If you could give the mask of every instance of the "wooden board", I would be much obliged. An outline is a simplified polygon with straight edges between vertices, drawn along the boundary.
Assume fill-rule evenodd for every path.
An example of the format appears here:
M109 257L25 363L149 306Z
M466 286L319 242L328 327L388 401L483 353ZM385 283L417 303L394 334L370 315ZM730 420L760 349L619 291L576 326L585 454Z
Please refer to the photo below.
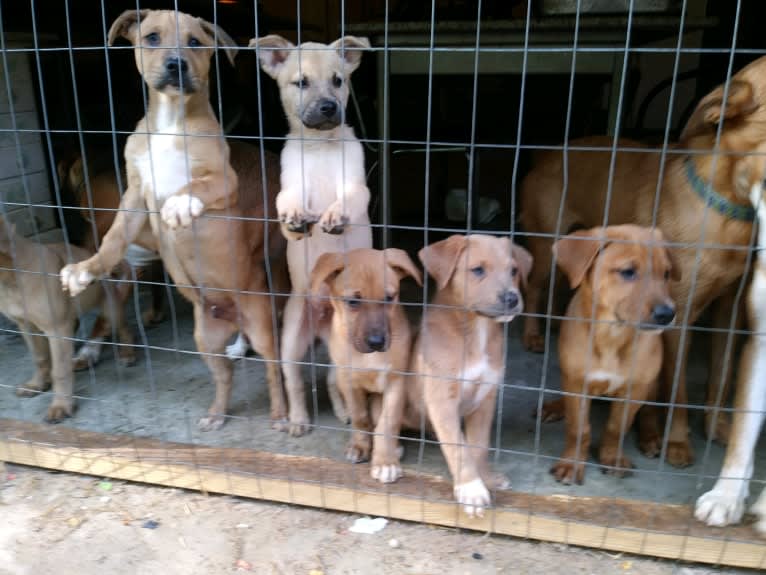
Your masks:
M671 559L766 569L766 543L747 525L719 529L707 527L694 520L690 507L613 498L576 497L508 492L497 493L495 508L476 520L467 517L452 500L451 484L445 478L409 473L396 484L384 486L368 478L368 465L354 465L328 459L285 455L235 448L222 448L167 442L130 436L112 435L0 418L0 460L25 465L215 493L219 493L399 519Z

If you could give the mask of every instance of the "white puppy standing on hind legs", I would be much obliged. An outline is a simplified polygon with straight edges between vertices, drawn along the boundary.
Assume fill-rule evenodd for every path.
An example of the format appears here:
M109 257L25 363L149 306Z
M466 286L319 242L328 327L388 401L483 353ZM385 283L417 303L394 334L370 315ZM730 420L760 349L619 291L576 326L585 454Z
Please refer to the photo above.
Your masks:
M330 44L304 43L297 47L279 35L251 39L249 47L257 47L262 69L277 81L284 111L289 122L289 132L281 156L281 189L275 201L283 235L288 239L287 258L292 288L283 316L281 343L281 358L289 406L289 423L286 430L295 437L308 432L310 423L300 365L312 341L320 335L309 313L310 274L320 256L329 252L347 252L354 249L373 247L368 208L370 195L367 187L363 150L351 127L345 123L345 109L349 94L350 76L360 63L362 51L370 47L368 39L346 36ZM335 374L331 371L327 377L328 390L335 414L345 422L348 418L335 384Z
M757 251L754 262L752 282L747 294L747 313L751 332L741 357L735 400L735 410L732 429L721 473L713 489L699 497L696 504L695 517L711 526L723 526L740 522L745 510L745 503L749 493L749 483L753 473L755 449L766 414L766 198L762 176L766 159L762 156L750 156L750 160L744 164L759 163L755 170L760 169L758 183L751 187L750 199L757 212L758 226ZM766 537L766 486L749 511L756 516L755 530Z

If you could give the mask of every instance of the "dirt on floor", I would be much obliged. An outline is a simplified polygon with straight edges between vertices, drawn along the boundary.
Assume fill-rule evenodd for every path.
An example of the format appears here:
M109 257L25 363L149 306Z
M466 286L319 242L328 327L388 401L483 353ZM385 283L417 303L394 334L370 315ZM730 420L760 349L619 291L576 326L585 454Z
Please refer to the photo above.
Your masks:
M359 516L222 496L217 496L54 472L0 463L0 575L102 575L148 575L252 573L260 575L431 575L540 574L702 575L712 573L744 573L549 544L472 533L391 520L378 534L357 534L348 530Z

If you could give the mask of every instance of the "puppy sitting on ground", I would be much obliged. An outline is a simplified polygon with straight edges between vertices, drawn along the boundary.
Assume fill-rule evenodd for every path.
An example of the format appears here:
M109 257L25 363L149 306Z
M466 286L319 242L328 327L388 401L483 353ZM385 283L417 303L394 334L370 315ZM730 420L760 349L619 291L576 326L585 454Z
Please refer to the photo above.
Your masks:
M582 483L591 437L589 415L592 396L605 396L620 399L613 402L601 443L599 460L607 473L622 477L633 465L622 452L622 440L643 402L654 399L662 362L663 346L661 330L671 324L675 316L675 306L670 294L670 280L680 280L679 269L662 243L664 239L661 231L630 225L622 225L577 232L557 241L553 248L558 264L569 279L572 289L578 288L568 307L560 332L559 345L562 391L566 393L562 400L566 426L566 447L561 459L550 469L556 480L566 484ZM650 436L650 444L656 439L657 429L641 429Z
M490 435L498 391L505 374L502 324L511 321L523 308L520 286L533 266L529 252L506 239L482 235L461 236L456 235L421 249L419 256L427 272L435 278L438 290L432 304L425 309L420 333L413 349L409 387L405 427L418 429L425 414L439 441L453 479L455 497L469 515L481 515L490 502L489 488L504 489L510 485L506 477L490 472L488 458ZM460 421L464 420L465 435Z
M344 399L354 431L345 458L354 463L368 460L372 449L371 476L383 483L395 482L401 475L397 447L406 396L404 375L409 365L411 345L411 331L408 319L398 301L400 280L409 275L422 285L422 275L404 251L392 248L387 250L357 249L347 253L326 253L319 258L311 274L312 295L318 320L331 325L323 330L335 371L336 382Z
M109 272L124 258L127 249L148 223L165 267L183 296L194 304L194 340L213 377L217 393L207 415L199 420L200 430L214 430L223 425L232 389L232 362L223 355L227 341L240 327L266 362L272 421L279 426L286 413L277 363L276 335L272 329L273 309L269 288L281 293L280 281L284 281L284 242L275 225L267 232L266 206L272 206L277 172L275 158L266 153L263 167L257 150L237 164L209 102L209 68L215 45L221 45L232 63L236 52L234 41L219 28L199 18L173 11L129 10L118 17L109 30L109 44L122 36L133 43L136 65L146 83L149 99L147 114L127 141L125 152L128 185L120 203L120 208L95 257L63 267L60 280L72 296L78 294L94 279ZM269 286L264 251L268 250L274 285ZM238 188L247 173L249 185Z
M281 189L275 202L283 233L288 240L287 256L292 292L284 310L281 346L281 358L289 404L289 434L298 437L309 430L309 422L300 363L317 334L310 329L306 303L310 288L309 275L321 254L373 247L367 208L370 195L366 183L363 150L352 129L344 121L351 73L359 66L363 50L370 47L367 39L348 36L329 44L305 43L297 47L283 37L272 35L251 40L250 47L256 46L263 70L278 82L283 108L291 128L281 155ZM344 422L348 417L329 374L328 389L335 413Z
M118 356L125 365L135 363L132 334L124 325L121 306L115 305L114 293L108 294L110 287L107 282L93 284L74 301L64 293L56 275L70 254L75 261L86 259L90 254L82 248L60 244L41 244L33 242L16 233L13 225L0 216L0 312L16 322L35 361L36 369L34 376L26 383L18 387L16 393L20 396L32 396L53 387L54 396L46 416L46 421L54 423L72 415L74 410L73 337L79 314L100 307L108 325L112 325L119 338Z

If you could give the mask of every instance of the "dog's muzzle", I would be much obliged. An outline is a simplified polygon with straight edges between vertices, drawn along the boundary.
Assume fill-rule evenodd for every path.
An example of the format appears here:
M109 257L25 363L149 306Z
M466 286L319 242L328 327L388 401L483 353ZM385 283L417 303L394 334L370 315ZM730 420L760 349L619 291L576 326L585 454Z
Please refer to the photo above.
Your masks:
M322 98L306 108L302 116L302 122L307 128L321 130L329 130L338 126L342 120L342 109L337 100L329 98Z
M155 84L155 89L159 91L169 87L181 90L187 93L195 92L196 88L189 74L189 67L187 61L183 58L176 56L171 56L165 60L163 73Z

